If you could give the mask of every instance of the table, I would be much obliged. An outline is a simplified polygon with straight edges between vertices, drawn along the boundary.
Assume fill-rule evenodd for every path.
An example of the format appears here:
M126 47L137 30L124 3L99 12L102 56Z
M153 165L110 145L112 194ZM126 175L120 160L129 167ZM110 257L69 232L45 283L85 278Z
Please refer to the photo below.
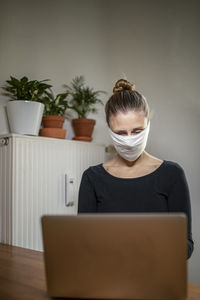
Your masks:
M50 299L47 294L46 288L44 267L43 256L43 252L22 248L13 246L0 243L0 300L39 300ZM200 285L188 284L188 296L187 300L200 300Z

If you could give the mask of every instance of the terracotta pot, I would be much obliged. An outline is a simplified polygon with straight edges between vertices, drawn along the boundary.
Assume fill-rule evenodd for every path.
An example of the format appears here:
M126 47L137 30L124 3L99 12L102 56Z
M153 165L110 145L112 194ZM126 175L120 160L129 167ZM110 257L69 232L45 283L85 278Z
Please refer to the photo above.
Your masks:
M42 119L42 123L44 127L45 128L40 129L40 136L41 136L64 139L66 135L66 130L62 128L65 119L63 116L51 115L44 115Z
M43 123L44 128L62 128L65 118L63 116L53 115L47 115L43 116L42 121L42 125Z
M90 141L93 139L91 138L96 121L92 119L82 118L78 118L80 119L73 119L72 121L73 129L74 127L75 136L73 139L77 140Z
M66 134L66 130L61 128L44 128L40 129L40 136L50 137L64 139Z

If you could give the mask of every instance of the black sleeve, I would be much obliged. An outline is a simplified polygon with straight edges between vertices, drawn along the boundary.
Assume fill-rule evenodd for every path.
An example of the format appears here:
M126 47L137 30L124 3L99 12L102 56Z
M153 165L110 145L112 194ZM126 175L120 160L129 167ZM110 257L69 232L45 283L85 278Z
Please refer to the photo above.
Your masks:
M182 212L186 214L187 215L188 227L188 248L187 259L188 257L189 259L192 254L194 245L192 238L191 225L192 220L191 219L191 210L190 197L188 185L185 175L184 170L180 167L177 177L170 191L168 199L168 203L169 211L174 212Z
M86 170L83 174L82 177L79 190L78 205L78 213L87 213L96 212L97 210L96 200L96 196L94 188L89 178Z

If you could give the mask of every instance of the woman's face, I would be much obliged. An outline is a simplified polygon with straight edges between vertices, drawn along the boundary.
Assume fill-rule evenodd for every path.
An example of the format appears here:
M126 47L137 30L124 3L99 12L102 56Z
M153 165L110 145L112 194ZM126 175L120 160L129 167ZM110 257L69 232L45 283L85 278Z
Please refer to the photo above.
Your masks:
M139 133L147 127L148 120L147 119L142 111L129 111L125 113L123 112L119 112L115 115L111 115L109 122L110 128L111 130L117 134L130 136Z

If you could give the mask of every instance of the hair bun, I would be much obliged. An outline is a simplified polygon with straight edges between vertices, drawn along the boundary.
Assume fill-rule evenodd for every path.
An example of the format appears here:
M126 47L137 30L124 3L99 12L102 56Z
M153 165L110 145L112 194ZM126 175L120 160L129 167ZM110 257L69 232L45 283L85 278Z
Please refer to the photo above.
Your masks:
M119 79L115 84L115 85L113 89L113 93L114 93L126 90L129 91L134 91L135 87L135 85L131 83L124 79Z

